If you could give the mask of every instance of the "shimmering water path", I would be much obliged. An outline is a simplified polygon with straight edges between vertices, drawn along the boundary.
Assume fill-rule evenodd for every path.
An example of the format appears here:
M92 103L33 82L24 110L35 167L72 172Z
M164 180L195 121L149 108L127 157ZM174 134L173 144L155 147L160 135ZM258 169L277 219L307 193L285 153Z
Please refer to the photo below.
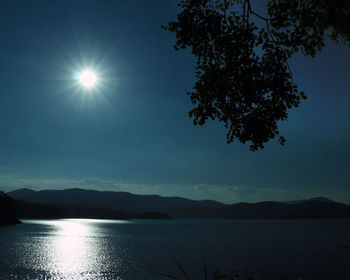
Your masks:
M350 241L350 220L216 220L122 221L79 219L64 219L60 220L24 220L22 225L0 228L0 279L112 279L126 280L159 279L168 279L160 274L181 275L174 262L173 256L181 263L192 279L204 279L202 261L205 258L211 274L217 267L223 271L234 270L245 275L252 275L256 279L279 279L278 277L288 276L291 280L300 277L313 280L332 279L350 279Z

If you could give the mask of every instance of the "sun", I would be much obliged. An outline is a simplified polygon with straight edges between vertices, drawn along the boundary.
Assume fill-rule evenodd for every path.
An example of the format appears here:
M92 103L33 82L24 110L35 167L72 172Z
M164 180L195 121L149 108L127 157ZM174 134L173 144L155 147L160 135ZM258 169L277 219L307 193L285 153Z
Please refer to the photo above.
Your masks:
M96 75L95 73L89 70L84 70L79 76L79 80L82 85L87 88L91 88L95 85L97 80Z

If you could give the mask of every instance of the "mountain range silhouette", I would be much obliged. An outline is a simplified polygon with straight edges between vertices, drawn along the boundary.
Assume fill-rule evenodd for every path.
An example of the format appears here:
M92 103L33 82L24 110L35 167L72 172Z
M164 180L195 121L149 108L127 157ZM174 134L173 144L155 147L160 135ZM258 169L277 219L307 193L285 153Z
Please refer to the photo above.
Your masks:
M238 219L319 219L342 218L350 218L350 205L336 202L324 197L317 197L306 200L283 202L268 201L253 203L247 203L225 204L212 200L203 200L199 201L178 197L164 197L157 195L139 195L126 192L100 191L80 189L76 189L53 190L45 190L37 191L29 189L20 189L6 193L18 202L19 217L47 218L54 217L119 218L125 219L132 218L213 218Z

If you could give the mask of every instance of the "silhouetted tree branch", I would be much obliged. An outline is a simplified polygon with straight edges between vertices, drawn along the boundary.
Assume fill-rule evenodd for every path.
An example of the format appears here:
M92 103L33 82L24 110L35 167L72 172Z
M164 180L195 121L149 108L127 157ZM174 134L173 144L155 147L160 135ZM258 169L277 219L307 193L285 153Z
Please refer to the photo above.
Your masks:
M266 4L268 17L262 16L253 10L251 0L180 0L178 4L182 10L178 15L177 20L162 28L175 33L177 39L174 46L176 50L189 48L197 59L196 74L197 80L192 91L188 92L194 107L189 113L196 125L203 125L209 119L222 121L227 129L226 139L229 144L236 138L242 143L251 142L250 149L255 151L279 134L278 122L287 120L288 110L299 105L301 100L306 98L304 92L300 91L294 82L288 61L294 53L300 51L304 54L314 57L324 46L324 42L326 35L336 42L350 43L350 0L268 0ZM252 20L250 14L266 23L261 25ZM279 140L282 145L286 140L280 136Z

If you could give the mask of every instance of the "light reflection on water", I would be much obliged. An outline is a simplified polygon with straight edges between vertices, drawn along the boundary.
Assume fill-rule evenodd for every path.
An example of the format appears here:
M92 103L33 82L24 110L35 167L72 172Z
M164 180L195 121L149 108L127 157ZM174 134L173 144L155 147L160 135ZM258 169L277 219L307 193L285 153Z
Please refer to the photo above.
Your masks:
M350 250L340 244L350 244L350 220L191 220L147 221L143 220L121 221L78 219L63 219L59 220L25 220L23 224L11 227L0 227L0 280L50 280L100 280L167 280L161 274L167 274L181 276L172 256L176 258L189 275L190 279L203 279L203 265L201 261L205 257L210 277L218 267L224 271L253 272L254 279L260 280L285 278L292 279L302 278L310 280L350 279L349 261L350 257Z
M50 245L52 249L50 255L51 262L49 262L50 270L52 272L59 272L65 275L74 275L80 271L84 271L88 272L93 271L93 267L97 267L96 262L96 258L94 252L98 254L100 250L98 242L91 242L91 238L93 234L94 229L79 221L60 221L56 223L57 230L53 233L53 237Z
M44 235L37 238L34 242L25 244L33 256L28 264L30 269L34 268L39 271L45 271L46 276L42 275L42 279L116 279L123 279L116 275L112 276L109 272L112 265L108 259L108 246L104 244L103 232L97 225L101 223L113 224L114 223L126 223L126 221L103 220L81 219L63 219L59 220L26 220L25 223L47 227L48 231ZM118 260L115 260L114 272L118 272ZM29 274L28 279L32 279Z

